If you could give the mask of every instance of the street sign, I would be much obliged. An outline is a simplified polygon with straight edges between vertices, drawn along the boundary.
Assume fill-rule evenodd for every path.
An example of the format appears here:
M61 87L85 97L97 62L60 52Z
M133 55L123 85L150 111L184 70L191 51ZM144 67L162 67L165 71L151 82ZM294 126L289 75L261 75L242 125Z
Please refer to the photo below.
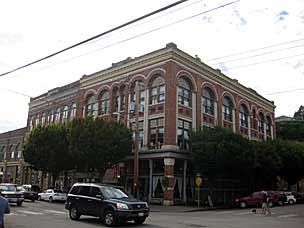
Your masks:
M200 177L196 177L196 178L195 182L197 186L200 186L202 183L202 178Z

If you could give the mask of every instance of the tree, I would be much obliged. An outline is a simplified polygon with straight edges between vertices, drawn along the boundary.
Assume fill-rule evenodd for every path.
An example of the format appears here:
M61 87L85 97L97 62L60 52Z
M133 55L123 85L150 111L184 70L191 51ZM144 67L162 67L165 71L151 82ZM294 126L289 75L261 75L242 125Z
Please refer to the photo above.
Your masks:
M295 121L287 121L277 122L276 124L276 128L277 138L285 140L291 140L304 141L304 121L302 120L297 120Z
M102 118L96 118L89 117L82 119L76 119L71 123L69 136L70 150L72 153L78 169L95 169L99 171L100 175L101 182L105 172L105 171L114 164L124 159L127 155L131 155L132 147L131 131L122 123L112 120L106 120Z
M191 143L192 155L198 170L208 177L210 183L214 180L219 177L234 178L241 179L245 182L253 182L250 178L254 165L254 155L252 145L250 141L241 135L234 134L231 130L222 128L216 128L214 129L208 128L203 130L199 130L191 133L190 139Z
M67 136L68 134L68 130L65 125L51 125L49 126L38 126L32 130L26 143L24 146L24 157L25 161L32 165L33 168L40 171L52 173L53 177L53 186L57 176L61 171L73 169L74 165L71 161L72 161L72 157L69 151L68 140Z
M297 120L304 120L304 106L300 105L302 106L300 106L298 111L294 113L294 118Z

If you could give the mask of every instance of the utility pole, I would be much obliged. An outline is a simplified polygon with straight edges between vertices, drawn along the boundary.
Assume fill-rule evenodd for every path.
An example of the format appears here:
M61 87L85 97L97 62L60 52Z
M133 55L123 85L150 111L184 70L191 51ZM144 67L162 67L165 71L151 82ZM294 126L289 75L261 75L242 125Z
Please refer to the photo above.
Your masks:
M138 169L139 163L138 159L139 155L139 103L140 95L139 86L138 82L136 82L135 87L136 96L135 101L135 139L134 158L134 194L138 199L139 194L138 183Z
M135 88L136 97L135 100L135 139L134 158L134 194L138 199L139 197L139 184L138 180L139 172L139 114L140 96L140 90L142 85L140 85L138 81L136 81Z

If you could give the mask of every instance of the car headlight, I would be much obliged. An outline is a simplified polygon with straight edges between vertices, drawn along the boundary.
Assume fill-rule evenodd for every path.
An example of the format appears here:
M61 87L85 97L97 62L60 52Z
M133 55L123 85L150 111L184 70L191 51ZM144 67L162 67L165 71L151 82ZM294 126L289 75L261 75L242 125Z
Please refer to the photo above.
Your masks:
M116 206L118 209L129 209L127 204L121 203L117 203Z

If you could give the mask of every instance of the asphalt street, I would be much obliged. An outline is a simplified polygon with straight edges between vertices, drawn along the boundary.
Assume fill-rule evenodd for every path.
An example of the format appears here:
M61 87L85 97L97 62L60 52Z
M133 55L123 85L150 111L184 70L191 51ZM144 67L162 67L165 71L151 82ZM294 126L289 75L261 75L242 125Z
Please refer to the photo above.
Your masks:
M290 227L295 228L304 228L304 204L290 206L276 207L272 208L272 216L267 216L261 215L259 209L256 214L252 213L251 209L238 209L186 212L173 209L162 211L152 211L149 217L143 225L137 226L131 222L123 226L124 227L167 228L191 228L195 227L200 228L225 228L229 227L234 228L255 228L259 227L276 228ZM12 213L5 216L6 228L82 228L105 227L105 225L96 218L82 216L79 221L73 221L68 218L68 213L64 208L64 204L60 203L36 202L34 203L26 202L20 207L11 205Z

